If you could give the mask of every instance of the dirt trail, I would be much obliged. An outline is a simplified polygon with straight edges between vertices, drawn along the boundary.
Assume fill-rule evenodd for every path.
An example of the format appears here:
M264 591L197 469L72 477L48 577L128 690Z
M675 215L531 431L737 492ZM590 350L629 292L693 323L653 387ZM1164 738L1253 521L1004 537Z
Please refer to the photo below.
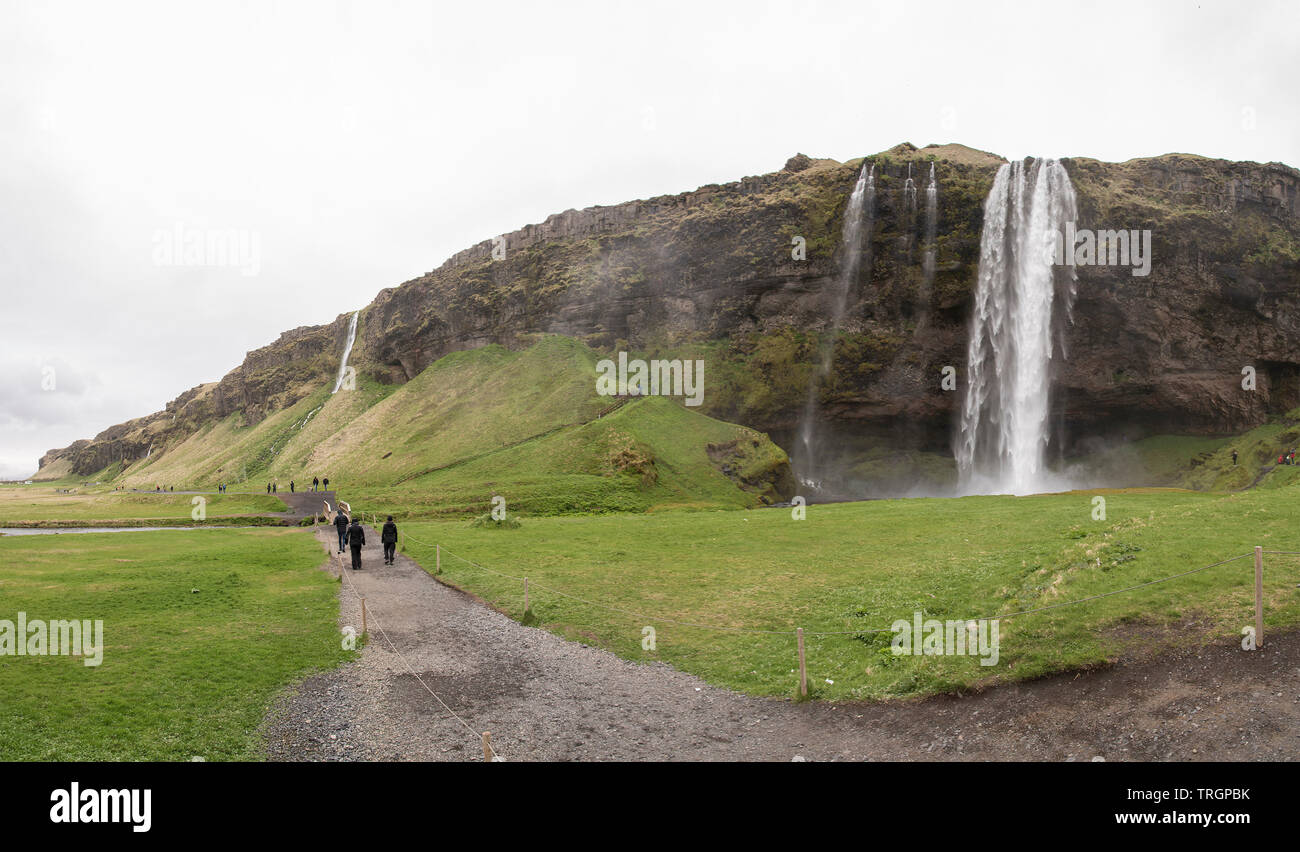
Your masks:
M1274 636L1263 650L1249 654L1230 644L1167 654L1152 660L998 687L970 696L875 704L802 704L737 695L661 664L637 664L520 624L441 583L400 553L394 566L383 566L377 531L368 527L363 569L342 585L340 625L361 625L357 593L365 595L371 616L370 640L359 661L310 679L278 703L266 726L268 756L277 760L482 760L478 731L489 730L500 754L508 760L1038 760L1293 760L1300 756L1300 635ZM471 731L445 711L421 684L421 680L467 721ZM332 529L320 529L316 535L336 558L337 540Z

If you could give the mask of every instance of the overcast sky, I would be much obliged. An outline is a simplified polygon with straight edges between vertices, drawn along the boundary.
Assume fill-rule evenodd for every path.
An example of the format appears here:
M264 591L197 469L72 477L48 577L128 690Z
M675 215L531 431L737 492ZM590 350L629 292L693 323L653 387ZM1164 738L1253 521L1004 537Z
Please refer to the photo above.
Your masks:
M326 322L368 303L378 291L429 271L457 250L563 210L675 192L777 170L795 152L846 160L893 146L955 141L1010 157L1043 154L1119 160L1174 151L1300 165L1300 120L1296 108L1298 4L1225 2L1069 4L1053 12L1041 4L853 2L520 3L276 2L0 2L0 368L0 479L31 474L42 452L159 408L181 391L220 377L285 329ZM247 240L248 253L188 266L167 260L174 233L228 231Z

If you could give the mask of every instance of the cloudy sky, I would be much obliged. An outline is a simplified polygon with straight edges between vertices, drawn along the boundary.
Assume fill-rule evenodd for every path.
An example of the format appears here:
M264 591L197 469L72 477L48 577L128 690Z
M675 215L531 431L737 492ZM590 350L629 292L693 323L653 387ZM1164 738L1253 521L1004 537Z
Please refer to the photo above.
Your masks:
M1065 5L1053 13L1037 3L710 2L658 3L203 2L0 2L0 413L0 479L31 474L41 453L152 410L194 385L217 379L285 329L325 322L368 303L377 291L429 271L460 248L569 208L615 203L773 171L795 152L846 160L897 145L955 141L1008 156L1072 155L1114 160L1179 151L1300 166L1296 3L1186 2ZM192 233L232 235L234 250L197 259L173 250Z

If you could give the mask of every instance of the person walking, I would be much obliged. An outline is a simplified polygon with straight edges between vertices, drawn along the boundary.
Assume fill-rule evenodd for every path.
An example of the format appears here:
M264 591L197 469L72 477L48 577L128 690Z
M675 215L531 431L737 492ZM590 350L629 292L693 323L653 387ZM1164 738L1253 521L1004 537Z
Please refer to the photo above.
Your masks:
M274 493L278 493L278 483L272 483L272 492Z
M290 489L291 493L295 493L295 481L291 479L290 484Z
M1238 453L1234 448L1231 453L1233 466L1237 466Z
M345 548L349 521L347 517L342 510L338 510L333 523L336 527L339 543L339 553L343 553Z
M361 570L361 554L365 541L364 529L361 524L359 517L354 516L351 524L346 531L351 551L352 570Z
M328 491L329 489L329 480L327 476L323 481L324 490Z
M318 477L314 477L312 483L312 488L313 492L319 491L319 486L320 482Z
M381 534L381 541L383 545L384 555L384 564L389 565L394 564L395 558L395 550L398 538L398 532L392 515L388 515L387 520L382 529Z

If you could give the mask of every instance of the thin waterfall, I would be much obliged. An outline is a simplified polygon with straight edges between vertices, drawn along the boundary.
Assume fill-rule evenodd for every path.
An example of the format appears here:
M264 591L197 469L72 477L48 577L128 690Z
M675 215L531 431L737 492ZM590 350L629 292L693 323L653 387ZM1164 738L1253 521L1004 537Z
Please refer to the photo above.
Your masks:
M967 370L955 452L961 493L1037 493L1059 485L1045 467L1049 433L1049 398L1055 327L1069 317L1076 286L1073 266L1054 267L1051 249L1066 223L1074 221L1078 212L1074 190L1064 167L1052 158L1001 165L985 203L979 267L968 347Z
M348 334L339 369L338 375L332 393L337 393L341 388L345 377L348 360L354 343L359 313L359 310L352 315L349 325Z
M834 285L830 327L822 336L819 347L819 359L809 384L806 402L801 416L793 462L797 476L804 485L820 489L822 473L818 463L821 449L817 426L821 385L831 371L835 341L847 308L848 298L858 274L864 252L862 242L864 233L869 237L874 219L875 197L874 165L863 165L846 207L842 227L843 263Z
M935 271L936 256L937 182L934 162L930 164L929 181L925 191L926 197L925 244L923 259L923 278L918 300L919 308L918 330L928 326L929 310Z

